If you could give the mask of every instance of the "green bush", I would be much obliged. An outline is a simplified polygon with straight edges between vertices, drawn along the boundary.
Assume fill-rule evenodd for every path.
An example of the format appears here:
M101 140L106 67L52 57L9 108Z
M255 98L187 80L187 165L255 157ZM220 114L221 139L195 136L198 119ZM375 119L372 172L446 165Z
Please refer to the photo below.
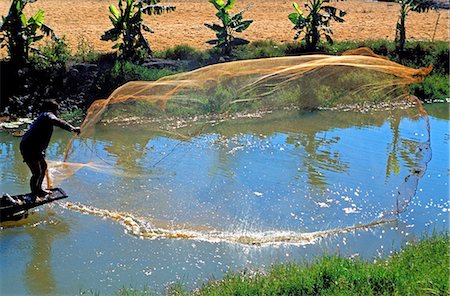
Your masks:
M116 80L124 82L140 80L141 81L154 81L166 76L178 73L179 71L168 69L163 68L163 69L148 68L140 65L133 64L132 62L124 61L116 61L111 71L111 77Z
M444 100L450 98L450 84L449 75L436 74L432 74L427 76L421 84L415 84L411 85L410 89L412 94L416 96L420 99L425 101L429 101Z
M70 50L68 45L63 36L63 38L52 40L40 47L39 46L39 51L33 54L30 59L32 63L37 70L44 70L52 68L60 69L65 67L66 64L70 57Z
M75 110L63 112L61 115L61 118L67 121L71 122L79 120L82 120L84 116L85 115L81 109L73 109Z
M75 52L74 58L82 62L93 62L98 61L100 57L99 53L95 52L94 47L90 44L85 36L79 36L78 40L77 49L76 54Z

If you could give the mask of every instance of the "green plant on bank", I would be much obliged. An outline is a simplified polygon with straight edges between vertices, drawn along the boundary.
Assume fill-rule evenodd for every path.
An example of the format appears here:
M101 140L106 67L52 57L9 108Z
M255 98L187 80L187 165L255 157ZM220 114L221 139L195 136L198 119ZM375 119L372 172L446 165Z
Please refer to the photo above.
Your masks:
M170 12L175 10L176 6L165 6L157 5L161 0L119 0L118 8L112 4L108 7L111 14L109 17L114 27L107 31L101 36L101 40L116 42L112 49L118 49L119 57L125 60L138 61L147 55L151 55L152 51L149 44L142 31L153 32L151 28L143 23L143 15L159 15L165 12Z
M62 113L60 117L65 120L71 122L73 122L78 120L82 120L85 114L84 114L82 110L77 108L71 111L67 111Z
M410 11L414 11L419 13L426 12L429 10L434 8L434 0L397 0L400 6L400 12L398 21L396 27L396 32L395 39L397 48L399 51L403 51L405 47L406 37L406 24L405 26L407 16Z
M178 73L180 71L177 71L165 68L161 69L148 68L144 66L138 65L128 61L116 61L111 71L111 77L115 80L120 79L122 83L129 81L154 81L166 76Z
M207 41L208 44L212 44L221 49L224 55L230 55L234 46L246 44L250 42L244 39L235 37L234 33L240 33L247 29L254 20L243 20L243 14L245 10L239 12L233 15L230 15L230 11L234 6L236 0L227 0L226 4L223 0L208 0L217 10L216 16L218 17L222 24L211 24L205 23L204 25L215 32L217 39Z
M293 38L296 40L303 34L307 49L313 50L316 49L321 40L321 36L324 36L329 44L333 44L333 40L331 36L333 32L330 26L331 21L344 22L343 18L346 14L346 12L329 5L323 5L330 0L308 0L304 6L309 10L309 14L305 16L296 2L292 2L296 12L288 15L288 19L295 25L293 29L298 31Z
M284 45L277 44L277 43L271 40L263 40L259 41L255 41L243 46L241 46L235 50L235 55L237 58L242 60L247 59L265 58L276 57L280 57L285 55L284 50Z
M440 74L432 74L424 78L423 82L419 84L415 84L411 85L410 90L411 88L411 93L421 99L432 102L446 101L446 100L450 99L450 83L449 76Z
M30 57L30 60L33 64L35 69L41 70L52 69L61 69L65 67L66 63L70 57L70 50L66 42L64 37L56 40L52 40L44 45L39 47L39 51Z
M92 62L98 60L100 56L100 54L95 52L93 45L89 43L86 37L82 35L81 35L76 39L78 39L77 48L77 50L74 57L78 60L79 60L83 62Z
M2 48L6 46L12 63L20 65L26 63L29 59L29 54L31 50L38 50L33 48L32 49L32 44L40 40L45 36L49 36L54 40L58 39L54 32L51 28L44 24L44 11L40 9L32 16L28 20L23 11L26 5L26 4L35 2L37 0L13 0L7 16L3 16L0 25L0 43Z

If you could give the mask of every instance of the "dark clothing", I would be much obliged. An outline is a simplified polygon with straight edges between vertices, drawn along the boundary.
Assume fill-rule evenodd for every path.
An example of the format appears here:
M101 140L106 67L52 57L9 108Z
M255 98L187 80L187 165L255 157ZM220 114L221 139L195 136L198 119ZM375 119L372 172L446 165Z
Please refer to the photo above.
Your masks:
M74 127L65 121L60 119L55 115L51 112L42 112L38 117L31 125L29 129L25 134L22 139L20 145L20 150L25 162L34 162L39 161L45 157L45 151L49 144L50 140L53 130L54 125L64 129L68 131L73 131Z
M35 195L46 195L41 193L43 192L42 188L42 185L45 175L47 168L47 164L44 158L42 157L41 159L36 161L26 162L26 163L30 169L32 174L32 176L30 180L30 186L31 192Z
M38 117L31 125L29 129L22 138L20 145L20 150L24 159L31 171L32 175L30 182L31 193L36 196L45 196L46 192L42 189L42 185L47 168L47 164L45 160L45 151L49 144L53 131L53 126L55 125L69 131L74 131L75 129L72 125L56 117L56 115L51 112L42 112Z

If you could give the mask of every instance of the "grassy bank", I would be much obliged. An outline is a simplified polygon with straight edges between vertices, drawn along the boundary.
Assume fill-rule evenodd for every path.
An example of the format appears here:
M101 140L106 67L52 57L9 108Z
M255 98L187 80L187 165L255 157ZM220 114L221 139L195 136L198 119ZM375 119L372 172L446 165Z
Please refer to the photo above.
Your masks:
M272 41L258 41L236 48L230 56L223 57L219 50L213 48L201 51L185 45L180 45L153 54L155 59L148 59L136 64L118 60L114 54L100 54L95 52L87 45L79 47L77 52L71 56L63 40L54 44L45 45L41 50L42 54L31 59L30 64L23 69L16 69L5 61L1 61L0 69L2 73L1 106L6 108L0 111L6 115L27 116L38 108L43 99L56 98L71 116L83 114L94 100L106 98L114 89L131 80L156 80L164 76L226 61L319 53L338 55L348 50L363 47L369 47L376 53L405 65L416 68L434 65L433 70L423 83L411 85L411 93L426 101L445 100L450 97L449 62L449 42L432 42L412 41L407 43L404 51L397 52L394 42L385 40L365 41L349 41L337 42L332 45L323 44L314 52L308 52L303 44L297 42L279 44Z
M377 260L369 262L358 259L350 259L337 256L325 256L309 264L285 264L273 266L269 271L234 273L227 274L222 280L210 281L197 290L188 292L182 288L182 284L171 287L168 292L169 295L449 295L449 264L450 259L448 234L439 234L410 244L387 259ZM116 294L121 295L148 295L153 293L148 291L142 292L129 289L123 289Z

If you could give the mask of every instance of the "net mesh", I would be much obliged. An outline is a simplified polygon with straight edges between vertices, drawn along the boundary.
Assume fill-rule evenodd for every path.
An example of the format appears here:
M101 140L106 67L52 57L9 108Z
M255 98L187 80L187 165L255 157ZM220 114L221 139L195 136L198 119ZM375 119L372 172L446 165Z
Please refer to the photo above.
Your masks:
M380 103L403 103L408 93L407 85L419 82L430 72L432 68L413 69L394 62L375 54L365 47L357 50L349 51L340 56L322 55L309 55L238 61L212 65L189 72L168 76L156 81L135 81L129 82L118 88L106 100L98 100L93 103L82 126L82 130L86 131L101 120L118 120L131 117L150 118L194 116L208 114L223 114L229 112L247 112L294 107L301 109L334 108L344 106L365 109Z
M325 108L343 110L371 111L377 108L384 109L393 107L414 105L416 114L425 118L428 135L424 143L418 143L416 160L410 172L398 187L393 210L388 209L375 220L367 224L351 227L368 227L391 221L392 217L405 211L416 192L419 179L423 176L431 156L428 116L419 101L408 94L408 85L422 81L423 77L429 74L432 68L413 69L394 62L375 54L368 49L364 48L350 51L340 56L322 55L310 55L239 61L212 65L192 71L165 77L156 81L135 81L129 82L118 88L106 99L96 101L92 104L82 125L82 137L89 138L98 122L127 121L138 118L156 122L155 128L161 132L163 119L173 123L184 117L190 118L200 116L219 116L226 119L227 114L247 113L288 108L304 110ZM103 216L120 221L133 221L130 231L141 237L180 237L199 238L197 234L174 233L146 226L131 216L81 205L67 204L68 208ZM83 164L65 162L58 167L59 178L63 179L85 166L94 166L94 163ZM263 243L281 240L288 241L302 242L306 239L295 234L280 238L269 235L262 241L258 238L251 238L252 243L256 241ZM183 135L182 129L170 130L164 130L170 137L183 141L195 136L191 134ZM223 238L223 233L217 234L213 233L208 238L236 241L236 239ZM337 230L332 230L322 233L314 234L316 238ZM65 161L67 162L73 139L66 153ZM354 228L344 228L338 231L347 231ZM169 151L164 157L171 155Z

